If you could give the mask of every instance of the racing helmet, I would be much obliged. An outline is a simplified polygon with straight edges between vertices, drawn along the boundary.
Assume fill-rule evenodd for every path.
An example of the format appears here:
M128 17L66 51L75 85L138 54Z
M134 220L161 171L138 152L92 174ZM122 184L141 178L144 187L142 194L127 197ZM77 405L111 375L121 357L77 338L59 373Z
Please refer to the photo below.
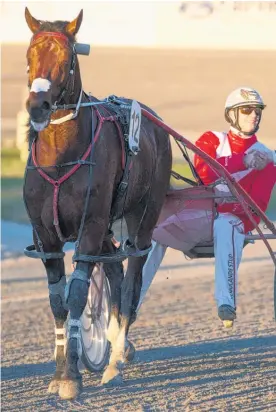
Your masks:
M252 132L248 133L242 131L239 125L239 115L238 108L244 106L253 106L261 108L262 110L266 107L260 94L255 89L248 87L239 87L230 93L226 100L225 105L225 118L227 122L240 131L246 135L253 134L259 129L259 124L261 119L260 115L259 121L255 128ZM229 115L229 110L233 110L235 115L235 120L232 120Z

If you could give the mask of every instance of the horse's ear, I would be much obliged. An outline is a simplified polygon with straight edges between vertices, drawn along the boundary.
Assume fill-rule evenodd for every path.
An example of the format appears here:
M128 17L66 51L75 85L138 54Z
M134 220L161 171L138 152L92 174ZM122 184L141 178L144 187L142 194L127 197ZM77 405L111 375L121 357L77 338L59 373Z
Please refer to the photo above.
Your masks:
M83 10L81 10L77 18L71 22L67 24L67 25L65 28L66 32L71 35L75 36L77 33L81 25L83 17Z
M36 33L39 29L41 24L40 21L36 20L30 13L27 7L25 7L25 18L28 25L28 26L32 32L32 33Z

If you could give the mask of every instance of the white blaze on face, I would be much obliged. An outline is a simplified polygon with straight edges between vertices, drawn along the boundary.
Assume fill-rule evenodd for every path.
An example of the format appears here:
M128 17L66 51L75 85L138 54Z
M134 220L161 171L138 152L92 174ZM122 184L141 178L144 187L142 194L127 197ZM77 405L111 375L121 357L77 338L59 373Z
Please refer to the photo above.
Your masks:
M37 93L42 92L46 92L50 89L51 85L51 83L49 80L41 78L36 78L32 83L30 91L31 92Z

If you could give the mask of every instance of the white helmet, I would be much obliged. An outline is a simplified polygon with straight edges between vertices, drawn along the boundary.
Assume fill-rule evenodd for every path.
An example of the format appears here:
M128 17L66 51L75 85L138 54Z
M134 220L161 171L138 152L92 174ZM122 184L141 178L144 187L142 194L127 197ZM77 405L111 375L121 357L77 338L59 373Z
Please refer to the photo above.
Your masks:
M226 100L225 107L225 109L229 109L228 110L232 109L236 107L247 106L257 106L262 108L263 109L266 107L261 96L255 89L247 87L241 87L237 89L236 89L230 93Z
M229 123L235 128L242 131L239 125L239 119L238 108L244 106L253 106L260 107L262 110L266 107L261 96L255 89L248 87L240 87L230 93L226 100L225 107L225 120ZM235 116L235 121L232 120L229 115L229 111L233 109L234 110ZM261 115L257 124L255 130L250 133L255 133L258 129L261 118ZM242 132L245 134L250 134L246 133Z

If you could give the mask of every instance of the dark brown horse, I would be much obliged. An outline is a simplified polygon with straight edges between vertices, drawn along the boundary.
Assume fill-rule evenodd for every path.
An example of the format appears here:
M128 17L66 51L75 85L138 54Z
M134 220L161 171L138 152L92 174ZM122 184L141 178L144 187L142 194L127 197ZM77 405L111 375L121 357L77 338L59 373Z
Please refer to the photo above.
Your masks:
M31 152L24 188L24 198L33 228L35 249L43 260L47 272L50 304L55 319L56 345L55 355L56 363L56 372L49 386L49 392L58 392L62 398L69 399L76 397L81 390L81 377L77 364L81 353L80 334L80 318L86 304L90 277L97 257L102 253L114 253L115 246L107 235L111 218L117 219L124 215L128 229L129 243L139 251L150 248L152 235L168 188L171 168L171 148L168 134L149 120L142 116L139 153L131 158L131 167L124 160L124 140L118 118L110 105L100 104L88 107L75 105L87 102L99 103L96 98L91 98L83 92L78 60L75 47L76 41L75 37L81 25L83 13L71 22L62 21L50 22L36 20L26 8L25 17L33 36L27 52L29 85L30 91L26 104L30 117L30 129L29 136ZM142 278L142 269L147 256L134 256L128 258L128 268L124 277L122 262L105 263L105 271L110 283L112 307L108 335L112 349L109 364L103 375L102 383L119 383L122 378L122 371L125 360L125 347L130 324L135 320L136 308L139 300ZM67 240L76 241L75 268L66 286L66 281L62 249ZM126 193L118 196L118 187L128 174ZM70 316L68 323L69 332L67 343L64 327L69 312Z

